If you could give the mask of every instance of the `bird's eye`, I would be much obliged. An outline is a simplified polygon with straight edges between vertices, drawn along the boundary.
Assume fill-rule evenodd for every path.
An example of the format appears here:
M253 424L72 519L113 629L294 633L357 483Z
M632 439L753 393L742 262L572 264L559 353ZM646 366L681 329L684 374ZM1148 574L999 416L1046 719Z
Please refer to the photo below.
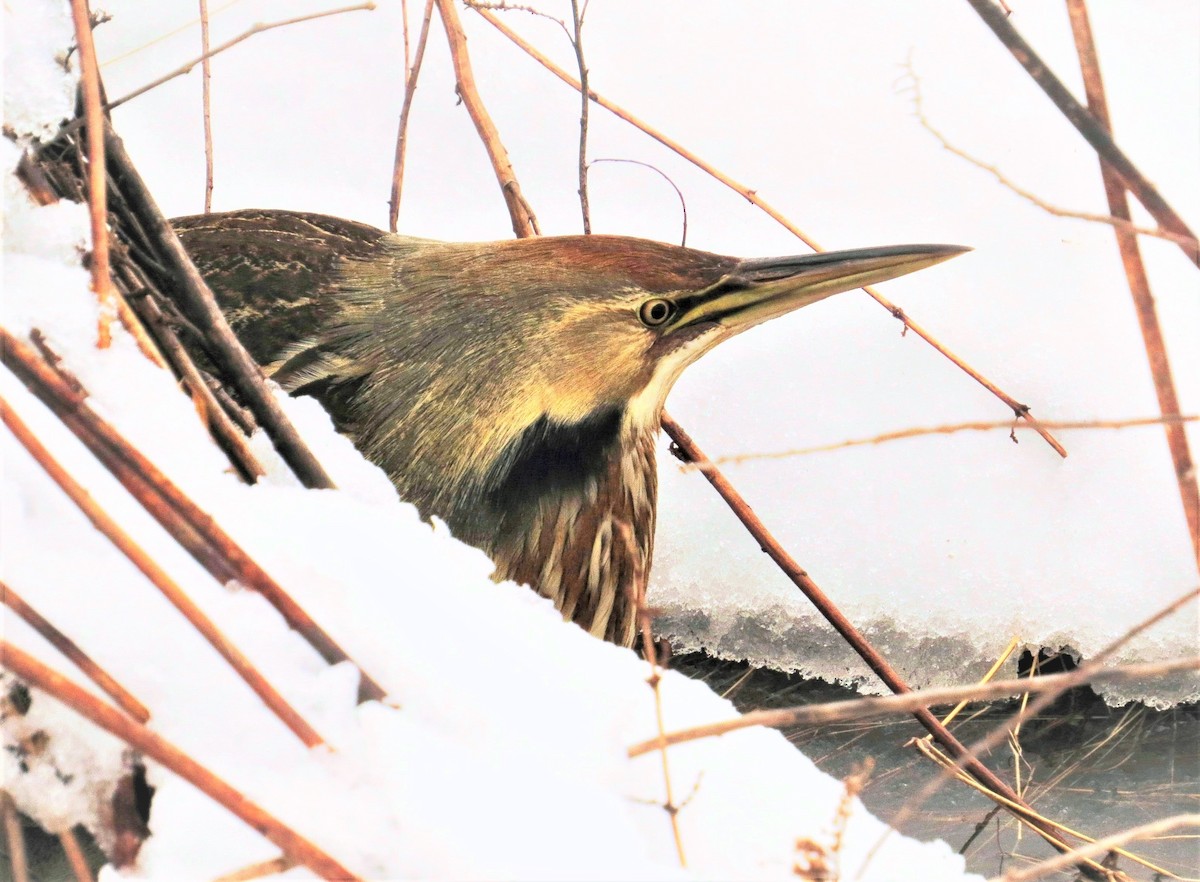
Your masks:
M639 317L644 324L650 327L660 326L670 318L674 311L674 306L670 301L656 298L649 300L642 304L639 311Z

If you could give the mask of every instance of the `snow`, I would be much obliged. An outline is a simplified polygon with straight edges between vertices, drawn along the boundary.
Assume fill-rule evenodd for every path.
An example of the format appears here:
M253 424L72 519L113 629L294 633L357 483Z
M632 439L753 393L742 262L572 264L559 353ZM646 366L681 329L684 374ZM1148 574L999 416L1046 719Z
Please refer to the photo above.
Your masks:
M1120 419L1158 413L1145 356L1110 229L1047 215L946 151L913 118L906 63L920 75L926 115L954 142L1053 204L1101 214L1106 209L1095 157L966 5L937 2L770 5L610 0L589 10L586 43L593 86L757 191L830 248L928 241L972 245L975 252L880 288L942 341L1044 419ZM1014 446L1003 431L928 437L830 453L728 466L728 475L775 534L860 628L876 637L913 685L947 685L982 675L1010 640L1089 655L1196 584L1197 573L1163 432L1152 428L1058 432L1071 454L1065 461L1029 431ZM214 60L215 208L274 207L319 211L383 225L400 98L398 3L257 35ZM667 406L711 456L787 450L919 426L1009 418L1005 407L860 293L848 292L727 342L684 373ZM650 600L667 614L660 625L677 644L880 688L759 550L700 476L662 456L659 528ZM1089 4L1119 143L1192 225L1200 215L1200 60L1194 51L1200 7L1176 0L1098 0ZM435 21L412 114L401 232L460 241L509 237L510 225L473 127L456 101L444 41ZM545 233L579 232L576 197L577 98L468 11L464 12L476 77ZM644 159L669 174L688 198L689 245L746 257L806 250L765 215L604 110L592 110L590 156ZM169 215L200 211L203 185L199 75L193 72L117 109L114 118L135 160ZM96 32L109 92L121 95L199 53L193 3L110 1L114 19ZM1142 240L1183 411L1200 413L1200 296L1193 265L1169 241ZM652 171L604 163L591 172L594 230L679 240L676 195ZM1018 3L1013 21L1071 88L1082 93L1063 5ZM1112 662L1151 661L1196 652L1195 605L1119 652ZM250 26L329 7L321 2L244 1L213 9L214 45ZM1161 706L1200 696L1195 677L1104 689L1111 703L1143 698ZM569 70L575 61L556 24L512 12L507 19ZM1200 429L1187 430L1197 452Z
M5 205L2 325L18 335L37 327L91 394L90 404L207 511L389 690L389 703L355 704L357 673L349 664L327 667L259 595L216 583L151 520L53 416L6 371L0 371L0 394L92 496L153 556L326 739L327 747L306 750L35 465L7 432L0 433L0 519L5 527L0 576L152 709L152 728L366 878L602 878L606 879L789 878L797 836L829 841L843 790L773 730L749 730L672 749L670 756L690 870L679 868L662 797L660 757L626 758L626 747L653 734L655 716L646 663L561 621L549 603L520 586L490 582L491 562L400 502L382 474L358 455L312 400L280 401L339 486L337 491L305 491L258 437L253 440L270 474L255 487L240 484L170 377L147 362L119 327L110 350L95 350L96 305L80 262L88 225L81 205L33 206L13 176L20 148L0 140ZM0 775L21 809L52 830L78 821L100 831L114 780L130 760L122 746L34 690L28 712L3 719ZM134 867L101 871L106 879L210 879L278 853L258 834L161 767L149 764L153 832ZM57 1L33 0L5 13L5 27L23 39L18 75L6 78L6 121L22 136L51 132L71 106L54 58L70 39ZM945 845L891 836L861 879L963 880L963 861ZM735 710L704 685L669 672L661 685L668 729L728 718ZM855 802L841 854L843 867L856 868L886 828ZM3 636L89 688L78 671L5 609ZM45 731L48 746L21 769L13 743ZM162 26L157 5L145 8L145 28Z

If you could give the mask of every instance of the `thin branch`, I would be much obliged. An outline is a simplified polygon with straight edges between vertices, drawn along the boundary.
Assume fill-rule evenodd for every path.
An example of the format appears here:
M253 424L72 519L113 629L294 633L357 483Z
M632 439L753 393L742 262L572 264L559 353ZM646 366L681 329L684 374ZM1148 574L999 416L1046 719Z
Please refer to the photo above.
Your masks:
M99 75L87 0L70 0L79 57L86 132L88 167L88 198L92 245L91 260L92 289L100 303L97 346L103 349L111 345L111 323L116 314L116 295L110 275L106 198L104 123Z
M24 831L11 796L5 791L0 790L0 807L9 855L9 864L11 869L13 882L29 882L28 862L25 846Z
M1191 261L1200 266L1200 249L1196 245L1196 236L1150 182L1116 144L1106 126L1081 105L1017 31L1002 11L990 0L966 0L970 5L1061 112L1088 142L1104 161L1123 181L1125 185L1164 229L1191 241L1192 245L1178 244Z
M210 55L208 5L207 0L199 0L199 9L202 51L202 94L205 159L206 172L205 183L204 211L205 215L211 212L214 177L213 146L211 114L211 62Z
M395 152L392 185L389 201L389 230L396 233L398 226L398 219L406 156L408 120L430 29L434 0L426 0L422 24L418 39L415 57L410 68L406 66L405 93L399 121ZM405 16L406 26L406 37L405 44L406 58L408 53L407 30L407 16Z
M1011 727L1039 713L1052 703L1063 691L1083 683L1096 672L1108 657L1137 636L1200 597L1200 589L1192 589L1125 632L1076 669L1066 674L1061 688L1045 693L1022 709L1020 713L994 728L987 734L969 745L962 756L955 756L950 766L932 780L889 819L889 828L865 858L864 865L869 862L892 830L897 830L925 804L943 785L966 767L964 757L974 758L985 754L1005 740ZM1006 798L1011 798L1011 794L999 792Z
M259 832L288 856L326 880L358 880L356 876L314 844L278 820L161 736L126 717L59 673L5 641L0 641L0 663L23 680L50 695L101 728L127 743L186 780Z
M935 127L925 114L919 76L915 72L910 58L905 66L912 85L913 114L921 126L938 140L945 150L993 176L999 184L1049 214L1054 216L1108 225L1131 233L1164 239L1193 249L1200 245L1196 240L1159 227L1143 227L1135 225L1130 218L1114 213L1102 214L1071 210L1054 205L1012 181L995 165L987 163L953 144L940 130Z
M637 743L626 750L629 756L634 757L659 749L661 745L673 745L720 735L746 728L758 726L777 728L868 720L912 712L917 709L952 703L1006 698L1023 693L1061 692L1082 684L1071 672L977 683L960 686L932 688L908 693L750 712L736 718L675 731ZM1200 657L1189 657L1170 661L1130 665L1093 671L1082 683L1092 684L1133 682L1180 672L1200 670Z
M579 0L571 0L573 35L571 42L576 57L580 86L580 125L578 157L578 188L582 218L583 234L591 234L591 224L587 182L587 151L588 121L590 105L588 79L588 70L586 65L582 41L583 15L580 10Z
M291 858L284 856L280 856L273 859L249 865L214 879L213 882L247 882L268 876L272 876L283 873L295 866L296 862Z
M198 272L131 161L119 137L110 127L105 132L110 174L147 234L156 246L168 272L172 292L178 306L192 323L205 331L205 341L214 361L229 379L253 412L284 460L305 486L311 488L334 488L333 482L291 423L266 381L259 366L246 351L229 326L207 285Z
M638 160L626 158L598 158L590 161L589 168L600 163L625 163L637 165L650 169L663 177L676 193L681 205L682 222L681 247L686 247L688 221L686 201L682 192L673 179L658 167L650 163Z
M1137 315L1161 413L1166 417L1175 417L1181 412L1164 340L1148 278L1137 241L1128 231L1116 229L1117 243ZM1102 129L1111 132L1111 123L1096 49L1084 0L1067 0L1067 7L1084 81L1089 107ZM1198 566L1200 570L1200 495L1195 466L1184 427L1176 423L1165 425L1168 446L1175 470L1181 499ZM1110 213L1126 221L1132 217L1121 176L1101 158L1101 171Z
M734 454L719 456L710 462L714 465L741 464L749 461L782 459L933 435L945 435L968 431L1025 430L1033 427L1011 420L967 422L927 427L916 427L878 434L874 436L803 448L797 448L780 451ZM1126 428L1186 423L1200 421L1200 415L1135 418L1121 420L1041 421L1044 427L1057 430L1117 430ZM689 463L684 466L685 471L701 468L702 463Z
M489 156L508 208L514 232L519 239L539 234L536 218L530 206L523 196L508 154L500 140L498 132L478 93L468 55L465 35L453 0L436 0L447 37L457 82L457 92L467 109Z
M151 82L105 105L106 110L112 110L173 79L189 73L197 65L258 34L286 26L356 11L373 11L376 7L374 1L325 11L269 23L258 23L242 34L210 50Z
M0 580L0 602L11 609L107 694L132 718L143 724L150 720L150 714L144 705L85 653L79 646L28 604L4 582Z
M1030 882L1071 866L1082 860L1101 856L1130 841L1152 838L1181 827L1200 827L1200 813L1176 815L1125 830L1056 856L1024 869L1011 870L1001 876L995 877L988 882Z
M330 664L353 660L255 560L151 462L87 406L85 392L73 388L20 340L0 327L0 360L71 430L139 502L216 580L223 584L233 582L263 595L288 623ZM386 694L381 686L360 669L360 701L382 699Z
M732 179L681 145L594 91L590 91L589 97L598 104L632 125L745 198L815 251L823 250L817 243L776 209L759 197L756 191ZM1015 415L1028 421L1059 455L1065 457L1068 453L1055 438L1032 417L1028 406L1019 402L952 352L921 326L912 321L904 311L870 286L862 289L900 321L1010 408ZM561 80L575 89L581 88L579 82L509 28L498 17L481 8L478 13L528 55Z
M701 471L761 547L881 680L895 693L906 693L912 690L881 654L833 603L774 537L720 470L712 465L702 465ZM987 787L1019 803L1019 798L1008 785L963 746L953 734L927 709L922 707L912 711L915 718L941 744L960 761L969 773ZM664 411L661 424L688 462L705 462L709 460L685 431ZM1066 849L1066 845L1050 827L1041 824L1039 831L1055 848Z
M324 741L241 652L200 609L183 590L141 546L137 544L67 471L54 458L4 400L0 397L0 419L21 444L103 535L125 555L201 634L210 645L220 654L284 725L288 728L308 747L320 745Z
M650 675L647 681L653 692L658 736L649 743L648 751L656 749L660 751L665 794L665 801L662 805L669 817L678 859L681 867L686 868L687 862L678 819L680 807L675 801L667 751L668 744L664 723L661 684L662 676L658 665L657 649L652 630L653 621L646 599L646 578L641 556L629 522L621 521L615 525L615 530L626 550L626 558L634 562L634 571L625 587L626 592L636 611L636 620L642 639L642 648L650 669Z
M71 828L63 828L58 835L62 847L72 871L76 882L94 882L87 860Z

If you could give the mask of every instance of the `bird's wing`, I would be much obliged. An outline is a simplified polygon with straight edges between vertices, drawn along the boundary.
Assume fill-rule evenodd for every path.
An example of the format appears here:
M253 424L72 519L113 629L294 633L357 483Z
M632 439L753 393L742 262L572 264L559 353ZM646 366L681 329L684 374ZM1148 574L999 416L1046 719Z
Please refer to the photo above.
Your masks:
M297 212L255 209L171 219L172 224L200 272L210 286L229 323L251 355L290 391L312 394L324 403L341 429L352 431L349 408L362 376L339 362L322 343L340 308L338 297L342 268L347 260L378 258L389 234L368 225L329 216Z

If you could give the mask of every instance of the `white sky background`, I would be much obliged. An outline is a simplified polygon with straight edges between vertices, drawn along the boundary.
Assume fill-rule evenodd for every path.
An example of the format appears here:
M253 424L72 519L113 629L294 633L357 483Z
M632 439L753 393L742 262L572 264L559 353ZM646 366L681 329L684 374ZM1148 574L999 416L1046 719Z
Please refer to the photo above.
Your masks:
M951 140L1056 205L1102 214L1106 209L1095 156L964 2L592 2L584 36L593 87L751 187L829 248L931 241L972 245L976 252L881 289L986 376L1049 420L1153 416L1157 408L1136 322L1110 228L1047 216L947 152L916 123L899 80L910 54L922 80L927 115ZM917 682L960 681L964 666L984 665L1012 637L1089 652L1196 583L1196 572L1162 431L1061 432L1071 455L1064 463L1032 432L1014 446L1001 432L938 437L729 468L729 475L796 557L854 620L887 639L892 655ZM398 1L382 0L378 8L264 33L214 59L215 208L280 207L336 214L384 226L403 66ZM687 372L669 401L669 408L711 455L801 447L921 425L1007 418L1003 406L859 292L845 294L731 341ZM814 645L810 629L791 629L808 605L774 569L698 475L682 475L665 460L653 591L685 637L698 611L712 620L705 642L718 650L830 673L847 672L844 652ZM1194 228L1200 223L1200 5L1183 0L1095 0L1090 6L1118 142ZM455 105L453 77L436 14L412 117L401 232L449 240L506 238L512 231L493 176L464 108ZM545 234L580 232L576 185L578 97L465 10L475 75ZM652 161L687 195L690 246L748 257L808 250L761 212L610 114L593 106L589 155ZM168 215L203 210L200 68L116 111L116 127ZM114 20L96 31L109 96L117 97L199 53L195 26L131 56L124 54L195 19L195 2L109 1ZM1200 290L1195 269L1172 243L1142 239L1184 411L1200 412ZM591 176L594 231L679 241L678 199L657 174L634 166L600 165ZM1076 94L1083 94L1063 4L1015 0L1013 22ZM212 43L218 44L252 25L334 6L330 3L212 0ZM1194 609L1130 652L1129 658L1182 654L1195 645ZM558 26L511 11L506 20L570 70L574 58ZM566 2L544 8L569 18Z

